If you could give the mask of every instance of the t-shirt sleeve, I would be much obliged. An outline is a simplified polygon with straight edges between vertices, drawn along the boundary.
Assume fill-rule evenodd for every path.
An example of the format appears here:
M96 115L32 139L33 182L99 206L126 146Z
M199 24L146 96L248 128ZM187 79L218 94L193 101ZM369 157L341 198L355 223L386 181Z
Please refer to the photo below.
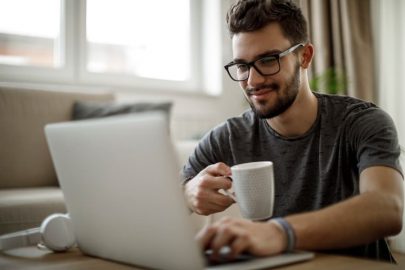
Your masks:
M378 107L371 107L359 111L353 114L349 132L352 138L353 148L356 154L356 158L358 162L357 166L360 174L365 169L372 166L387 166L395 169L403 175L402 169L399 161L399 157L401 152L398 140L397 132L393 121L389 115Z
M222 152L228 143L227 138L229 137L226 123L218 126L206 134L201 140L198 144L194 151L184 166L181 172L181 176L183 184L197 175L200 171L204 169L208 166L215 163L223 161L223 157Z

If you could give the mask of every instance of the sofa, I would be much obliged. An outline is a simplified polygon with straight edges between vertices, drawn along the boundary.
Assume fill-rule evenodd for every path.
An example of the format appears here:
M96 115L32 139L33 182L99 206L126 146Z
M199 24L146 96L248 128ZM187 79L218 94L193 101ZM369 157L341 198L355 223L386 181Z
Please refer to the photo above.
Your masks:
M67 121L72 120L74 112L79 112L81 118L86 117L95 117L94 112L100 115L132 112L127 106L111 107L106 109L92 108L93 114L87 114L81 110L73 110L76 103L103 104L115 104L115 96L110 92L87 93L74 91L43 90L0 86L0 125L1 129L0 136L0 235L39 226L46 217L53 213L65 213L66 211L62 192L59 186L44 134L44 127L47 123ZM195 146L196 142L192 141L178 141L176 145L180 162L184 163ZM140 107L138 103L135 111L168 108L167 104L154 105L142 103ZM195 216L193 220L198 230L204 223L206 218Z

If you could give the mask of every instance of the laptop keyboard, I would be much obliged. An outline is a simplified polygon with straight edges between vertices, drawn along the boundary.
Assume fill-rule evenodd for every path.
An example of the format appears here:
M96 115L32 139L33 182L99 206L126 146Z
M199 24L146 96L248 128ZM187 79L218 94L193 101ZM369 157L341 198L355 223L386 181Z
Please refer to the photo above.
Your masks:
M209 266L221 265L224 264L240 262L248 261L255 258L253 255L245 253L239 254L236 258L230 259L229 260L228 255L230 252L230 248L228 247L222 247L220 251L217 260L211 260L210 257L212 253L212 250L206 250L205 253L206 264Z

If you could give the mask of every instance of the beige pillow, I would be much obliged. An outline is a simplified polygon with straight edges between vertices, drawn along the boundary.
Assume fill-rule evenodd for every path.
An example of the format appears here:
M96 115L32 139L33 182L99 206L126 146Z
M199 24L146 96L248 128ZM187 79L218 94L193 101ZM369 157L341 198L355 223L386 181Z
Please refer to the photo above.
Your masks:
M41 186L57 186L57 180L46 142L44 131L44 126L48 123L66 121L71 120L72 110L74 102L78 100L85 100L106 101L113 100L113 95L109 93L87 94L71 92L47 91L4 87L0 87L0 188L36 187Z

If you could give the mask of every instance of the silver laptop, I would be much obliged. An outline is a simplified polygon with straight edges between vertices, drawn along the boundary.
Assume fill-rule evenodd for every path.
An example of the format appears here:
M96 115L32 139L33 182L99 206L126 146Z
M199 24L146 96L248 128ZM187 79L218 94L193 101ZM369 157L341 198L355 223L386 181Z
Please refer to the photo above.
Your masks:
M263 258L255 258L212 266L208 265L202 252L194 238L195 231L185 204L179 179L179 168L176 155L169 134L167 119L162 113L155 113L51 124L47 125L45 129L49 147L70 216L72 220L79 248L86 254L138 266L157 269L253 269L266 268L311 259L314 255L308 251Z

